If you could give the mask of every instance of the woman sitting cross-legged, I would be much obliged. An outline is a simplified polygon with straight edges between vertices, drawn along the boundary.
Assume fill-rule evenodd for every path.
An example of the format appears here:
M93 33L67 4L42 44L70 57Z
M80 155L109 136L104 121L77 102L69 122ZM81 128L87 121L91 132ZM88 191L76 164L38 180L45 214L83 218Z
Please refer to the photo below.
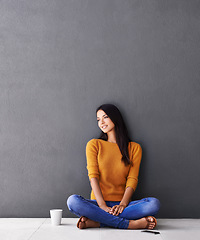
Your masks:
M80 218L77 224L78 229L105 227L110 227L124 229L155 229L157 222L155 216L158 212L160 207L160 203L158 199L151 197L144 198L140 200L131 201L132 196L137 186L139 170L142 154L141 148L139 144L130 140L128 134L123 118L118 108L111 104L103 104L96 110L98 125L102 132L99 139L93 139L88 142L86 148L87 164L88 174L90 181L92 190L91 195L91 199L86 199L79 195L73 195L68 198L67 203L69 210L80 217Z

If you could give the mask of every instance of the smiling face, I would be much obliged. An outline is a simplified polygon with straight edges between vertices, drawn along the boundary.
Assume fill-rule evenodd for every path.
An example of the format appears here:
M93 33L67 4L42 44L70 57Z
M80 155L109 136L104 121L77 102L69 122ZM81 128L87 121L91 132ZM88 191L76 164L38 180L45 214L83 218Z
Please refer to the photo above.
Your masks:
M114 130L115 126L111 119L108 116L103 110L98 110L97 115L97 119L99 128L105 133L106 133L110 132Z

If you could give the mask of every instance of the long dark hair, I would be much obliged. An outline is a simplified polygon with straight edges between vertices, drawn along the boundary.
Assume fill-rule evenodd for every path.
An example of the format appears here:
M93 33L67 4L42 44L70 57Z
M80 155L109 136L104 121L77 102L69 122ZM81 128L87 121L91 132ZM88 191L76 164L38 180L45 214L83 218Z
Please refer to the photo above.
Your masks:
M128 146L129 142L131 141L128 135L128 131L124 121L121 113L117 107L115 105L111 104L104 104L97 108L96 113L100 110L103 110L108 116L114 124L115 125L116 141L118 145L122 155L122 161L123 161L125 165L127 165L131 164L130 157L129 159ZM107 141L108 139L108 138L107 134L102 131L100 137L98 138Z

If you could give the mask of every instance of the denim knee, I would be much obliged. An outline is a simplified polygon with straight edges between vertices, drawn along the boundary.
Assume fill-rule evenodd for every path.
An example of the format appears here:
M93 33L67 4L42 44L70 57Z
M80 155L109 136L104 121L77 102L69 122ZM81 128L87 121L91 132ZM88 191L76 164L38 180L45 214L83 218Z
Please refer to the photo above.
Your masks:
M149 197L148 199L149 203L149 208L151 209L152 215L153 215L157 214L160 208L160 202L157 198L153 197Z
M68 208L70 211L74 210L76 209L74 209L78 201L80 196L75 194L71 195L67 200L67 204Z

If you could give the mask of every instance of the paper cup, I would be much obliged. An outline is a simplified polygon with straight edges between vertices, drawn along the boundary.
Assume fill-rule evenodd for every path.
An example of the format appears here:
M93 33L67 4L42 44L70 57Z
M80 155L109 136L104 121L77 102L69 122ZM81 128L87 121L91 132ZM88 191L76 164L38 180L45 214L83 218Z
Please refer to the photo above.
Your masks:
M64 210L61 209L52 209L51 211L50 209L51 222L53 226L57 226L61 224L62 215L62 211Z

